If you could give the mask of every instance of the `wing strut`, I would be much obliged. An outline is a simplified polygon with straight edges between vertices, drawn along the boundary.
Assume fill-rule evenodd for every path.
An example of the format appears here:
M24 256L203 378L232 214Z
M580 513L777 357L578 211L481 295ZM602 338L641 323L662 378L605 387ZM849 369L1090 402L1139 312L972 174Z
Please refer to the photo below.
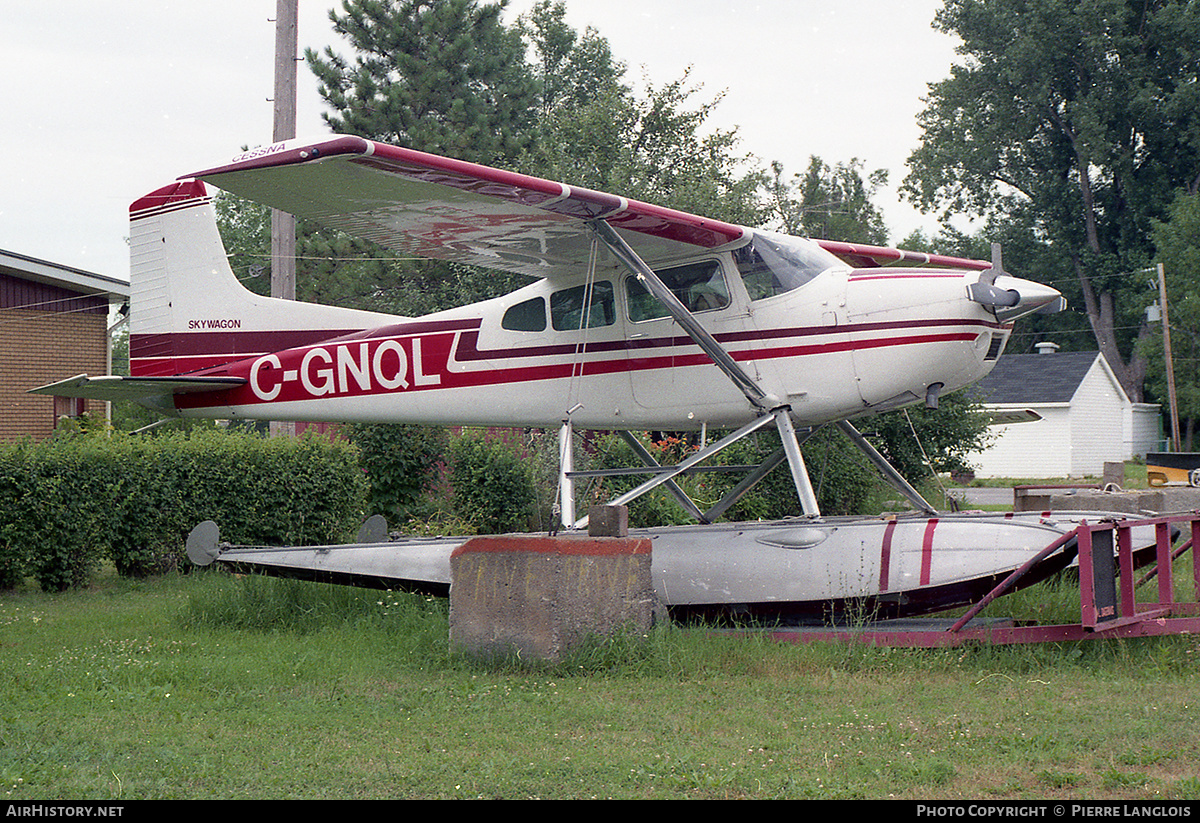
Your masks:
M605 220L595 220L590 223L591 228L617 258L636 274L649 293L662 303L671 315L702 350L742 392L753 406L765 412L778 405L778 398L769 398L762 390L698 321L674 294L611 226Z
M929 515L935 515L936 511L923 497L866 439L849 421L843 420L836 424L841 431L853 442L876 467L892 485L906 497L915 507Z
M774 422L778 429L804 515L815 518L820 516L818 503L803 459L790 415L791 409L778 398L764 392L651 269L605 220L594 220L588 224L611 252L638 277L649 293L659 300L686 333L759 411L759 417L746 426L681 463L672 470L661 474L612 502L621 504L669 480L676 474L770 422Z

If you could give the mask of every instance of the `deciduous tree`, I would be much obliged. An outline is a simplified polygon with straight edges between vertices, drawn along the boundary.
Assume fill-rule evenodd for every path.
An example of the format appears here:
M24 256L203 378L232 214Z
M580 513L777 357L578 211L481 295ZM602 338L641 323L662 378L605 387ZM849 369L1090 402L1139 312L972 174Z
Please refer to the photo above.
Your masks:
M1163 217L1177 187L1195 190L1200 181L1200 6L1185 0L946 0L934 23L939 29L960 38L963 60L946 79L934 84L919 122L924 132L920 146L911 156L906 192L924 208L1010 218L1026 225L1070 262L1096 342L1131 397L1140 399L1146 359L1133 348L1133 338L1147 330L1135 320L1139 301L1128 299L1132 273L1149 263L1152 220Z
M769 199L772 216L786 233L835 240L881 245L888 243L887 232L881 211L871 200L887 181L887 170L876 170L863 177L863 163L856 158L832 167L820 158L813 155L804 175L794 174L791 180L786 180L783 165L777 161L772 164L772 173L769 185Z
M1184 450L1193 450L1196 424L1200 417L1200 194L1181 192L1173 203L1167 220L1156 222L1153 234L1156 248L1156 261L1163 265L1167 290L1168 312L1179 418L1185 437ZM1147 386L1155 399L1165 405L1169 397L1162 325L1153 323L1153 332L1141 341L1147 361Z

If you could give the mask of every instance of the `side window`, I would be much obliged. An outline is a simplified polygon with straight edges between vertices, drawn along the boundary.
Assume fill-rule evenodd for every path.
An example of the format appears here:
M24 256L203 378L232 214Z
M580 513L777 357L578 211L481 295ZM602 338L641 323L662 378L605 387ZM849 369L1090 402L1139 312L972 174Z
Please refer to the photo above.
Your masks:
M589 293L586 286L579 286L552 293L550 300L551 322L553 329L560 331L574 331L584 328L595 328L611 325L615 322L614 293L612 284L606 280L594 284Z
M657 275L690 312L700 312L724 308L730 304L730 296L718 261L710 260L656 271ZM626 288L629 317L634 322L655 319L667 316L669 312L646 289L635 276L626 279Z
M514 305L507 309L502 319L501 325L505 330L536 332L544 331L546 327L546 310L544 297L537 297Z

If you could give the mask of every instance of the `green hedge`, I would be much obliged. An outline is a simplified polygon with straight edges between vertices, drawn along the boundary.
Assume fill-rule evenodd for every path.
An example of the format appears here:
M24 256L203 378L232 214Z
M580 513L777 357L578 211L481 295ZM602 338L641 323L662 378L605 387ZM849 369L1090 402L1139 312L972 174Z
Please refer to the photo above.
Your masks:
M361 465L369 483L368 502L371 513L383 515L390 523L404 526L411 519L427 515L424 499L439 478L439 468L448 444L447 429L426 426L399 424L359 424L342 424L338 434L358 446Z
M536 495L527 454L524 449L506 441L501 433L482 430L465 430L450 440L447 452L449 479L453 488L453 503L457 516L483 534L497 534L528 531L531 526Z
M353 445L320 437L262 439L259 435L214 431L198 431L157 437L82 433L0 448L0 587L10 587L32 574L44 589L58 591L84 584L97 564L107 556L122 575L141 576L170 568L183 559L184 539L195 524L208 519L218 522L223 539L241 545L314 545L347 539L362 521L366 502L366 483Z

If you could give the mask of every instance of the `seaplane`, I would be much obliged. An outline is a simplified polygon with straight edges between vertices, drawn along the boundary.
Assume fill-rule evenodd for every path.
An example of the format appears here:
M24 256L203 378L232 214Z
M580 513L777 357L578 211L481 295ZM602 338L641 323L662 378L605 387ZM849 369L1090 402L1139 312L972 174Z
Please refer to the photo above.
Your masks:
M618 506L664 484L694 518L695 525L637 531L652 538L655 591L672 614L738 614L783 620L856 606L888 617L923 614L972 602L1022 566L1035 565L1022 579L1032 584L1073 560L1069 535L1078 518L938 512L878 453L851 421L913 403L936 407L940 395L970 385L991 371L1021 316L1062 309L1059 291L1005 272L997 249L984 261L783 235L697 216L597 191L349 136L333 135L254 148L145 195L131 205L131 376L79 375L32 391L45 394L137 401L168 415L233 420L399 422L431 425L560 428L561 529L567 534L588 524L575 510L572 431L587 429L629 433L639 431L729 431L675 466L661 466L642 454L647 481L610 502ZM414 256L453 261L536 278L506 296L414 318L258 296L243 288L232 272L218 232L211 186ZM461 538L375 538L339 547L229 547L207 531L192 558L288 576L443 592L451 585L449 556ZM912 505L910 512L880 517L823 517L800 448L805 439L826 424L841 428ZM765 428L779 432L782 447L720 501L704 511L672 481L733 443ZM720 522L721 514L767 472L787 464L802 513L774 522Z

